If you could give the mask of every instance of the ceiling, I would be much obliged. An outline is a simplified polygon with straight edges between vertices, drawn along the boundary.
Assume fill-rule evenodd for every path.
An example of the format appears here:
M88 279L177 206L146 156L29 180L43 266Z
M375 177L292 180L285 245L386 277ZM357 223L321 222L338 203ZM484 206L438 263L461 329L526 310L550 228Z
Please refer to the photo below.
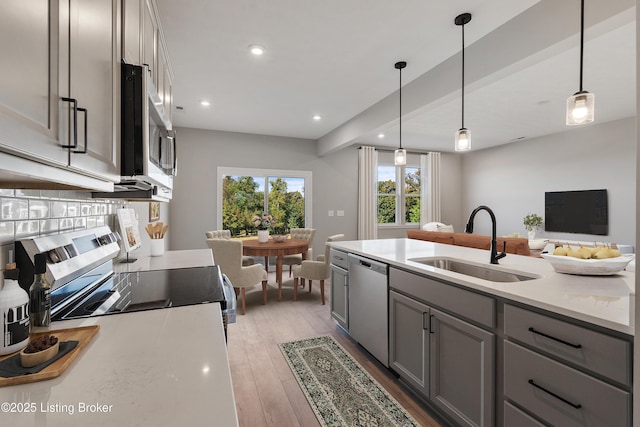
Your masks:
M404 59L409 65L402 71L403 91L402 139L404 148L427 151L453 151L453 136L461 121L461 29L452 22L459 13L472 12L473 20L465 26L465 126L471 130L474 150L567 130L564 120L565 99L579 89L579 2L548 0L405 0L398 2L363 0L271 0L267 2L255 0L156 0L174 75L174 105L184 108L173 112L174 126L291 137L318 140L320 155L354 144L395 147L398 143L398 98L399 76L393 63ZM596 94L596 123L635 115L635 0L609 0L605 6L587 1L585 38L584 89ZM249 54L248 45L260 44L267 50L260 58ZM203 99L212 103L207 108L199 104ZM323 118L314 122L316 113Z

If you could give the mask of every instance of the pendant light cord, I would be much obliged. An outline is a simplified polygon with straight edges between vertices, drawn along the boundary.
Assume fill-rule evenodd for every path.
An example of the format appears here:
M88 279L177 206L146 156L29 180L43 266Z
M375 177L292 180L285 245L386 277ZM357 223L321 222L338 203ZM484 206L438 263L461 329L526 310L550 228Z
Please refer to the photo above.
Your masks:
M399 148L402 149L402 68L399 68Z
M462 110L461 108L462 116L462 126L460 127L464 128L464 111L465 89L465 52L464 45L465 47L464 38L464 24L461 25L462 29L462 79L461 77L462 83L461 85L462 89Z
M583 49L584 41L584 0L581 0L581 7L580 40L580 68L579 87L579 91L582 92L583 90L583 53L584 47Z

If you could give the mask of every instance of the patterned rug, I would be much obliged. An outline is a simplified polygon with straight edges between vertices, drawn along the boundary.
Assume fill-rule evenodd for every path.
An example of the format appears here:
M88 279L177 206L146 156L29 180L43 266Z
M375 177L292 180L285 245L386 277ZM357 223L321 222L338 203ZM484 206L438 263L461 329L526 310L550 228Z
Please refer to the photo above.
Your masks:
M279 344L282 352L286 359L321 425L327 427L349 426L358 427L419 427L418 423L387 393L379 383L375 380L329 335L314 338L294 341Z

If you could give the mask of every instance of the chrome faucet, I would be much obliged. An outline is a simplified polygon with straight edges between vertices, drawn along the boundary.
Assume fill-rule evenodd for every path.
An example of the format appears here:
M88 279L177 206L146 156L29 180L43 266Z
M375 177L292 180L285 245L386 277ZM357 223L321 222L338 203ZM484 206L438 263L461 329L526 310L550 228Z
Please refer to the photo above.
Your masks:
M484 210L488 212L491 218L492 224L492 234L490 258L490 264L498 264L498 260L506 256L506 242L505 240L502 253L497 254L496 218L492 210L486 206L482 205L473 210L470 216L465 228L465 233L473 233L474 216L481 210Z

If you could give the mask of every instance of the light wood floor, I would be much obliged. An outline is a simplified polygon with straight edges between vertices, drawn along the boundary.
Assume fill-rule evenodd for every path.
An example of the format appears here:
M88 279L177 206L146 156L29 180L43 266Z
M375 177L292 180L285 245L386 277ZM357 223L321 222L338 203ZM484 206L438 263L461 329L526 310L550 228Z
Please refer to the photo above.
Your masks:
M326 306L320 303L319 282L313 282L313 291L310 295L306 289L298 291L298 302L293 302L292 280L284 272L283 301L277 302L277 286L274 279L274 273L269 273L268 305L262 305L261 285L247 290L247 306L246 315L237 314L237 323L229 325L228 352L239 423L241 427L277 426L295 426L312 427L320 425L281 352L277 343L328 334L334 337L422 426L435 427L441 426L408 394L391 373L372 360L370 356L355 344L348 335L338 328L330 316L330 283L325 284Z

